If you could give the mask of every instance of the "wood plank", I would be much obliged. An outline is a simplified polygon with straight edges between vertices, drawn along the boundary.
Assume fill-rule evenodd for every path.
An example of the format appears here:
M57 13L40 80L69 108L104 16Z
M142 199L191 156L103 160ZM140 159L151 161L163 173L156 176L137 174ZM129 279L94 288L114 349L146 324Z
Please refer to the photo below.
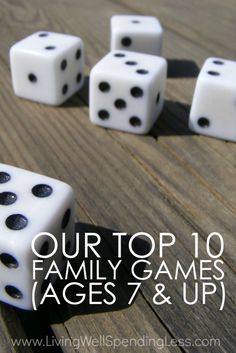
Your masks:
M167 101L166 108L162 116L162 130L160 130L160 123L157 124L157 128L154 130L157 135L162 134L169 130L169 134L177 135L168 140L162 136L158 136L158 145L155 145L151 139L127 135L122 133L112 132L114 138L118 139L123 146L128 145L126 151L130 151L131 155L139 158L140 163L151 164L150 172L157 177L162 184L169 188L169 195L172 200L176 194L176 202L181 204L181 211L185 213L189 220L197 220L196 226L200 229L204 236L213 229L219 229L225 237L228 245L225 253L226 259L235 269L235 242L231 229L234 228L235 194L234 170L230 164L222 158L219 160L219 154L208 147L207 141L213 139L195 136L188 137L178 136L179 130L188 135L189 133L186 127L187 113L177 104ZM189 92L193 92L194 88L194 82L191 83L191 90L187 80L180 86L177 80L171 80L169 87L167 90L167 95L175 98L184 97L186 101L190 102ZM174 44L178 39L181 44L181 38L168 33L169 50L174 47L174 53L170 52L172 58L181 47L177 49ZM185 40L183 48L189 46L189 54L197 54L198 48ZM101 44L101 51L104 46L103 42L99 34L95 41ZM160 171L159 165L166 165L168 162L168 168ZM208 213L208 215L202 207L204 203ZM231 143L233 149L236 145ZM226 144L221 141L221 146ZM170 114L174 116L170 120ZM184 192L187 188L188 193ZM143 141L145 144L139 143ZM161 174L163 174L160 181Z
M170 204L151 177L136 166L136 162L126 155L122 147L114 143L106 131L98 128L91 130L89 123L81 113L81 119L78 120L76 108L71 108L70 125L65 123L64 111L60 111L56 119L48 114L47 127L53 124L53 128L45 129L45 121L40 116L45 116L46 108L41 107L44 113L34 117L36 121L40 120L37 131L43 139L39 141L41 151L48 151L51 145L58 142L55 136L60 136L65 141L72 141L64 146L57 145L56 151L58 155L57 166L60 170L63 174L63 180L69 180L74 185L77 192L77 200L82 203L91 220L98 220L113 229L119 229L122 219L122 228L131 233L141 229L152 233L154 229L170 230L178 234L180 229L182 234L190 234L194 230ZM204 316L201 330L202 334L208 331L209 326L216 334L218 330L217 321ZM175 259L177 254L181 254L181 258L186 259L190 256L189 251L185 251L182 244L176 249L176 254L168 254L167 259ZM74 164L78 160L80 173L71 174L71 171L78 171ZM86 143L88 128L90 132L90 144ZM135 209L126 207L130 204L130 198L135 205ZM227 321L224 317L226 311L219 315L222 321ZM228 330L223 335L228 343ZM75 135L76 125L79 132L79 138ZM184 237L184 243L188 245L188 238ZM178 288L172 291L177 297ZM198 311L192 311L193 315L199 315ZM36 129L32 129L32 134L36 134ZM59 167L64 160L63 169ZM61 161L58 156L64 156ZM107 203L107 196L111 200ZM232 303L229 298L229 307Z
M117 299L115 304L111 305L94 305L88 304L88 297L83 304L78 306L66 305L59 308L54 302L55 310L48 310L48 305L44 309L49 315L49 321L58 339L64 336L66 330L69 334L70 340L80 340L79 343L74 341L77 346L80 342L79 352L86 353L93 351L102 352L110 352L114 349L118 352L124 352L124 347L117 340L130 339L137 340L144 337L161 342L165 338L169 341L173 338L165 328L162 323L150 308L141 294L138 294L134 303L129 307L128 302L132 294L132 290L128 289L127 282L136 282L130 274L130 269L135 259L128 254L118 271L116 286L113 292ZM110 259L114 263L118 260L110 250L116 248L112 240L112 230L85 223L77 223L76 230L80 233L82 240L84 232L95 232L101 235L102 240L101 244L97 248L98 253L101 255L100 268L101 273L108 275L108 281L110 271L105 260ZM136 345L131 340L131 344L127 347L130 352L143 352L144 347ZM102 343L96 348L91 344L82 342L87 336L87 340L96 339ZM177 347L165 347L161 348L165 353L173 352L180 353L181 350ZM82 252L79 263L77 258L72 262L74 270L78 268L84 258ZM118 345L116 348L106 345L105 340L116 341ZM145 352L152 352L154 344L150 342L145 348ZM57 293L60 293L66 283L63 282L58 284ZM127 252L127 238L122 243L122 251ZM65 346L62 351L69 352L74 352L73 347ZM77 280L86 287L86 282L82 275ZM146 246L144 241L140 240L140 247ZM91 259L96 260L96 257L89 257L86 263L88 264ZM67 282L72 282L74 278L70 278ZM74 300L75 292L70 299ZM84 292L88 295L88 289ZM53 303L49 305L53 309Z
M231 228L235 226L233 215L235 211L233 165L234 146L205 138L188 135L185 125L186 111L178 102L189 104L195 80L171 78L168 82L167 96L170 101L163 115L163 119L160 123L162 134L156 142L157 130L153 129L152 136L140 137L100 129L93 126L88 122L87 90L61 108L51 108L18 99L13 96L9 77L7 49L16 40L26 36L29 32L44 28L81 35L85 40L87 49L86 73L108 49L109 23L110 15L117 12L134 11L144 14L149 4L153 15L161 14L161 19L167 30L165 53L169 58L187 59L200 65L207 54L217 52L232 55L233 49L229 47L231 32L224 45L218 47L227 33L233 29L234 23L230 20L233 13L232 1L228 1L224 7L218 4L208 19L212 22L215 14L221 11L226 30L213 33L214 26L208 26L206 17L202 28L198 28L204 9L201 5L196 24L191 27L194 2L173 1L140 3L142 2L77 1L69 0L66 4L59 1L54 4L36 1L29 3L25 1L3 3L1 19L4 24L0 58L2 65L0 69L0 83L5 88L1 93L1 124L0 155L5 162L27 168L62 179L72 184L76 191L77 208L76 213L83 222L132 233L143 230L154 234L156 241L160 230L175 232L178 237L177 247L167 252L166 258L173 269L177 257L187 264L192 260L192 243L188 235L198 229L203 237L200 241L200 256L204 257L205 235L215 227L224 234L227 246L224 258L229 266L235 267L234 242ZM215 300L211 299L206 307L198 305L191 310L183 306L180 297L180 284L176 283L166 288L175 299L175 306L155 307L152 302L155 280L151 280L145 283L133 306L119 311L82 315L72 311L70 307L50 313L47 318L58 339L63 336L75 338L79 336L91 335L97 337L101 334L135 337L145 332L157 338L166 335L177 338L184 337L205 337L220 336L223 346L214 348L214 353L234 350L234 321L235 295L234 274L226 264L227 305L221 314L216 309L220 299L218 295ZM154 252L152 259L153 266L159 262L158 253ZM74 352L73 347L62 347L65 352ZM208 214L201 208L207 204ZM81 352L92 351L83 346ZM205 28L210 28L209 33L204 35ZM174 350L165 347L166 353ZM223 158L224 154L227 150L227 159ZM112 249L112 244L108 241L107 245ZM211 351L204 347L204 352ZM219 175L215 177L216 168ZM185 347L183 351L191 351Z
M20 322L19 318L14 309L6 305L0 305L0 341L1 353L31 353L34 351L29 347L18 347L13 340L24 339L27 337L25 332Z
M163 187L170 200L183 215L203 237L205 240L207 234L216 230L222 234L225 240L226 246L224 256L225 260L235 269L235 241L232 232L235 226L234 213L234 208L225 200L226 190L223 194L219 192L225 176L224 169L225 165L221 166L219 162L212 153L212 160L209 162L209 149L205 146L201 145L202 154L200 154L198 147L192 144L192 140L189 136L173 137L172 141L159 137L158 146L151 137L148 139L144 138L128 137L122 134L115 134L111 132L112 136L129 152L145 171L151 174L158 184ZM214 175L216 169L215 178L210 181L206 181L202 175L194 169L194 166L189 163L190 154L193 160L197 155L197 163L200 168L205 168ZM233 181L231 177L232 187L232 194L234 190ZM174 142L181 140L180 145ZM188 154L189 160L184 157ZM165 168L161 167L165 165Z

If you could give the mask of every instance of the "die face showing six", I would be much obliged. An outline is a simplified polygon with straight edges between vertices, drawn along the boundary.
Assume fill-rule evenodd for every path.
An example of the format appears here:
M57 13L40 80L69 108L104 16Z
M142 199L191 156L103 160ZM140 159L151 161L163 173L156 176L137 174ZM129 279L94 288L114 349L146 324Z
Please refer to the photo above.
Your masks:
M227 140L236 141L236 123L235 119L236 109L236 85L235 81L236 73L236 62L231 61L220 58L208 58L205 62L198 77L190 113L189 128L195 132Z
M162 58L150 55L123 51L113 51L107 55L92 69L90 77L90 118L93 123L104 127L116 129L139 134L145 134L150 130L161 111L163 106L167 67L166 60Z
M58 250L54 258L59 267L63 265L63 259L61 251L61 236L62 232L66 232L67 248L73 246L74 234L74 208L73 191L70 186L60 181L44 176L24 170L6 165L0 163L0 257L1 275L0 300L24 309L32 309L32 299L31 295L33 283L32 266L33 259L37 259L31 248L31 244L34 237L41 232L47 232L53 234L58 240ZM51 252L54 248L54 243L49 237L43 236L38 239L35 243L37 251L44 255ZM43 271L38 271L36 279L39 283L37 287L36 298L37 305L42 295L41 288L46 271L53 258L49 258L44 260Z
M116 15L111 17L111 50L124 50L137 52L150 54L155 55L161 55L162 48L162 44L163 30L159 21L155 17L147 16L125 15Z
M54 105L60 105L83 86L84 48L83 43L80 38L74 36L48 32L37 32L13 45L10 50L10 61L13 85L14 92L17 96L47 104Z

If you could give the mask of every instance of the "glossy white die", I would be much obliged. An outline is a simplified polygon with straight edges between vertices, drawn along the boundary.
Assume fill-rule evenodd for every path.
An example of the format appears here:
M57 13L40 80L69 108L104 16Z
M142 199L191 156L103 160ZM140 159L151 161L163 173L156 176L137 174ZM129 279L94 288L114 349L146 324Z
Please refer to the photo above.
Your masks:
M139 134L145 134L150 130L158 117L163 107L164 101L164 95L167 71L167 64L165 59L151 55L121 51L113 51L108 54L92 69L90 77L90 118L93 123L104 127L116 129Z
M22 40L13 45L10 50L10 62L13 86L14 91L17 96L39 102L52 105L60 105L82 87L84 79L83 71L84 63L84 47L81 39L74 36L49 32L37 32Z
M227 140L236 141L236 80L236 62L227 60L220 58L208 58L205 62L198 77L193 99L190 115L189 126L190 129L195 132Z
M58 239L58 249L54 257L43 260L43 265L39 263L38 267L43 267L43 271L36 271L36 278L37 284L35 300L37 306L43 294L44 283L45 284L44 278L49 265L54 258L59 268L61 269L65 260L62 255L62 251L61 242L62 232L66 233L67 252L72 250L74 246L74 200L73 191L71 187L63 182L41 175L0 163L0 275L0 300L17 307L30 310L32 307L32 297L33 279L32 270L33 266L32 262L37 259L36 254L32 251L31 244L34 237L41 232L48 232ZM45 255L50 254L54 248L54 241L48 236L44 235L39 237L35 242L35 247L38 253Z
M163 34L163 30L161 25L159 21L154 17L148 16L124 15L116 15L111 17L111 50L127 50L137 52L150 54L155 55L161 55L162 47Z

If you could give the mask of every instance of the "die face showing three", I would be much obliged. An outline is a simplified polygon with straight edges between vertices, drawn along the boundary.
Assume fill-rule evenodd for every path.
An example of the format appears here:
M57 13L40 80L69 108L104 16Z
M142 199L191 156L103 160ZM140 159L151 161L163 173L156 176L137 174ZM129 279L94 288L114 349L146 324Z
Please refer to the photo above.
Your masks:
M37 257L31 249L31 244L34 237L41 232L48 232L55 236L58 240L58 250L53 259L55 260L59 267L63 266L64 261L61 250L61 240L62 232L66 232L67 246L68 251L72 250L74 237L74 203L73 190L69 185L57 180L41 175L17 168L2 164L0 164L0 263L1 273L0 300L15 306L25 309L32 309L32 298L31 294L33 284L32 263ZM43 235L35 243L37 251L44 255L51 253L54 248L54 244L52 239ZM36 303L38 304L42 295L41 287L43 286L43 280L47 269L53 258L44 260L43 271L38 271L36 280L39 282L36 293Z
M78 37L50 32L37 32L13 45L10 50L10 60L13 88L16 95L24 98L51 105L60 105L83 86L84 77L83 73L84 61L84 48L82 40Z
M236 123L235 119L236 111L236 85L235 81L236 73L236 64L235 62L219 58L208 58L205 62L198 77L193 99L190 115L189 128L195 132L227 140L236 141Z
M161 111L163 106L167 67L166 60L160 57L145 54L135 53L124 51L113 51L108 54L92 69L90 77L90 118L93 123L101 126L125 131L140 134L145 134L150 130Z
M155 55L161 55L162 47L163 30L159 21L155 17L147 16L125 15L116 15L111 17L111 50L124 50L137 52L150 54Z

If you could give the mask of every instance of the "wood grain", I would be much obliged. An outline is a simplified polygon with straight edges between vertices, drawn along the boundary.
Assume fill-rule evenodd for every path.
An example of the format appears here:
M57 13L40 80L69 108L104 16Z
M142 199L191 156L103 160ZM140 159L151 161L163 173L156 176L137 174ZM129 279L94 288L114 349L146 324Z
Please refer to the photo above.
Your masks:
M104 233L104 253L112 252L114 247L108 234L113 230L123 231L129 234L142 230L151 233L158 242L160 230L174 232L178 240L176 246L166 252L166 260L173 269L177 258L186 265L191 262L193 255L192 232L198 231L200 235L200 257L205 258L205 243L207 235L213 231L221 232L225 239L224 263L227 299L224 311L219 313L219 295L210 299L206 306L199 304L190 308L182 304L180 296L180 284L176 282L167 285L167 291L174 299L175 305L154 306L152 299L155 285L153 278L144 283L133 305L91 312L73 310L70 306L49 310L46 306L40 313L27 315L10 308L0 310L0 336L1 352L30 352L36 349L20 347L17 351L8 339L16 334L20 337L36 335L26 325L31 320L37 320L59 339L65 337L72 339L81 336L111 335L115 337L138 337L145 335L155 338L221 338L221 347L199 347L195 352L233 352L235 347L235 295L236 245L234 236L236 203L235 172L236 144L191 134L187 127L188 116L198 71L206 58L210 56L220 56L235 60L234 38L236 30L236 8L233 0L224 1L214 0L200 3L195 0L147 0L91 1L74 0L60 1L1 1L0 16L1 26L0 61L0 123L0 154L2 162L39 172L66 181L74 187L76 196L76 216L86 229L94 227ZM8 50L14 42L38 30L49 30L79 35L85 40L86 54L86 74L89 75L90 69L109 49L109 18L115 13L133 13L154 15L159 18L165 30L164 55L168 58L169 68L165 108L156 125L148 136L137 136L99 128L90 124L88 117L88 80L83 90L63 106L58 108L50 107L15 98L12 91L8 58ZM162 352L193 352L192 347L165 347ZM79 352L112 352L110 347L88 348L80 347ZM157 352L156 347L129 347L128 352ZM156 251L150 260L153 270L160 260ZM67 345L60 348L66 353L76 352L75 347ZM129 271L128 265L122 268L124 279ZM39 337L43 337L48 333L37 328ZM121 290L121 298L125 302L127 293ZM124 352L124 348L118 348L116 352ZM214 250L219 246L214 242ZM193 295L193 285L189 291Z
M26 353L34 353L33 349L29 346L24 347L16 345L15 341L22 339L27 339L27 336L25 330L22 325L20 318L17 312L12 308L7 305L1 304L0 311L0 342L1 352L6 353L4 352L11 353L20 353L24 351Z

